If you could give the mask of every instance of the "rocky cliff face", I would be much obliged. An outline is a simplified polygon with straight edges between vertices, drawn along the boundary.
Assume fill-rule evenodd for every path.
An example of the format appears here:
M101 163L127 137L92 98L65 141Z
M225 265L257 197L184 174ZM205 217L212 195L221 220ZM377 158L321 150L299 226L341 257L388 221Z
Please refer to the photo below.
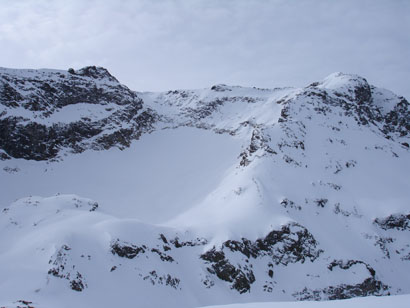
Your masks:
M87 67L77 71L27 70L0 69L0 154L3 179L8 180L26 171L25 160L37 160L36 164L62 159L58 164L64 164L64 155L77 155L86 150L104 150L116 147L125 150L145 134L190 128L239 140L242 146L221 180L202 199L180 212L175 204L164 203L164 207L176 208L173 219L154 226L131 218L116 217L114 203L109 214L94 201L71 195L60 195L48 198L28 197L3 207L0 217L0 227L5 237L0 243L9 252L0 254L0 264L28 261L21 255L34 255L35 271L18 273L4 287L0 297L42 302L56 295L79 308L92 303L104 307L135 304L133 293L149 295L147 300L139 299L143 307L156 307L166 304L177 307L246 301L343 299L360 296L409 293L410 247L408 241L410 206L408 175L410 171L410 108L407 100L386 90L372 86L361 76L337 73L303 88L258 89L218 85L203 90L178 90L159 93L136 93L122 85L103 68ZM155 183L139 181L134 193L155 188ZM196 182L184 182L175 194L186 194ZM27 288L15 288L27 275L30 281ZM156 161L148 157L147 162L153 171ZM3 267L2 276L11 274ZM127 157L118 153L117 161ZM43 172L42 177L53 176Z
M137 94L118 82L105 68L90 66L76 71L30 70L0 70L0 103L2 107L0 122L0 144L5 153L11 157L38 160L46 160L54 158L63 150L79 153L87 149L108 149L114 146L122 148L129 147L131 140L138 139L141 134L152 130L152 126L156 119L156 115L149 110L143 107L143 103ZM8 157L3 154L3 158Z

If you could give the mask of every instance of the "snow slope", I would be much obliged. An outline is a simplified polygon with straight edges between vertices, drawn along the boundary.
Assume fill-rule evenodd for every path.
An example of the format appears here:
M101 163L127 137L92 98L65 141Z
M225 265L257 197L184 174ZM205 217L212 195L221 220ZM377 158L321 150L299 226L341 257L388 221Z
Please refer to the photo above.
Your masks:
M408 307L410 300L410 295L402 295L400 296L378 297L374 297L358 298L346 300L340 300L320 302L279 302L261 303L241 304L237 304L217 306L207 306L210 308L324 308L322 307L331 308L339 308L348 306L353 308L357 307L364 308L386 308L391 307L400 308L404 308Z
M361 296L410 293L410 243L410 184L408 180L410 169L409 143L410 121L409 102L389 91L372 86L360 76L337 73L303 88L261 89L216 85L208 89L170 91L162 93L136 93L121 85L105 69L91 67L72 72L1 70L0 125L5 129L0 136L0 177L2 185L0 223L0 275L8 278L0 283L0 306L14 307L25 304L16 300L33 301L35 307L104 307L136 305L143 307L194 307L244 302L344 299ZM83 88L86 101L77 99L60 79L62 74L74 88ZM106 101L113 90L122 100ZM64 136L69 132L77 137L68 143ZM40 109L30 110L33 99L37 101ZM100 92L87 92L94 84L100 88ZM35 145L46 143L46 149Z
M131 217L153 223L163 222L205 197L210 190L214 189L237 156L237 152L240 151L240 142L225 135L219 135L206 131L199 131L192 128L185 127L175 130L158 131L143 136L140 140L124 150L113 148L106 151L87 151L79 155L70 155L57 162L42 162L24 160L6 161L6 166L12 170L20 170L8 174L3 171L3 177L8 179L3 184L4 192L0 197L0 204L4 207L20 197L22 193L27 196L31 195L50 196L55 194L74 193L95 199L106 212L121 217ZM183 195L175 192L185 191ZM189 186L194 182L196 186ZM188 185L189 189L184 190Z

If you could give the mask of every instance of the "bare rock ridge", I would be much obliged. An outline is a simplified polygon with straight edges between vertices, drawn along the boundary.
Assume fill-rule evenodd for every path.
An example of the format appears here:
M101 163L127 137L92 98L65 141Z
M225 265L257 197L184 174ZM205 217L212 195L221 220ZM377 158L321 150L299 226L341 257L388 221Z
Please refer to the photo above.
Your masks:
M115 77L110 74L108 70L102 67L90 66L88 66L83 68L76 71L74 69L70 68L68 71L70 74L88 77L99 80L107 80L111 82L118 83L120 83L118 81Z

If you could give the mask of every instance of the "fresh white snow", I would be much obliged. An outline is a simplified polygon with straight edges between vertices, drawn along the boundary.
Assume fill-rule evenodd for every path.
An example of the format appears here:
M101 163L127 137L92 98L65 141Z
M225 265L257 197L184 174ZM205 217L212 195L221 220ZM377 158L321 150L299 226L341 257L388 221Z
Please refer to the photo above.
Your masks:
M203 308L347 308L345 307L354 308L392 308L390 307L399 308L408 308L410 304L410 295L400 295L398 296L374 297L358 298L343 300L328 301L316 302L318 301L310 302L272 302L260 303L238 304L212 306L202 307Z
M208 131L191 128L178 128L180 129L158 131L143 136L129 148L122 151L114 148L106 151L87 151L79 155L70 155L57 162L40 162L20 160L0 162L1 167L18 168L18 172L7 173L2 169L3 192L0 196L0 204L4 207L22 196L36 195L49 196L56 194L76 194L97 200L103 211L119 217L137 218L145 222L158 223L172 218L200 201L219 184L227 170L232 166L240 151L241 141L226 135L219 135Z

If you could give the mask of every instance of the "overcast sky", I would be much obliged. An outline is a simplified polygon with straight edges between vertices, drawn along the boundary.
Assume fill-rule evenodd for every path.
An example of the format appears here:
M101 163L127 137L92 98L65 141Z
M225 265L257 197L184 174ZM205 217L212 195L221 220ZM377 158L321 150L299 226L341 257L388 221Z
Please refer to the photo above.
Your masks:
M104 66L123 83L135 90L146 91L205 87L218 83L263 87L288 86L302 86L321 79L335 71L360 74L373 84L390 89L410 99L410 0L345 0L341 1L331 0L318 1L264 0L257 1L233 0L178 1L156 0L125 1L113 0L60 0L0 0L0 66L19 68L42 68L77 69L87 65Z

